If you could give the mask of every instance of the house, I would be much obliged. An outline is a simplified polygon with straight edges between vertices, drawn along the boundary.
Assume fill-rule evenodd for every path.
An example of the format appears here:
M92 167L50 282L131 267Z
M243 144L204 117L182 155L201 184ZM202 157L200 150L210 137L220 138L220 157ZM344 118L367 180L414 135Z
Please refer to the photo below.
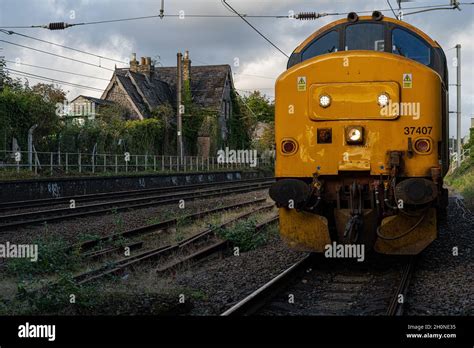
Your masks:
M84 95L80 95L72 100L68 105L64 105L61 115L66 117L76 119L80 124L86 119L93 119L100 114L100 110L108 106L112 106L115 104L113 102Z
M110 81L100 99L119 104L127 110L129 119L145 119L151 116L152 110L162 104L170 104L177 111L177 86L178 74L177 67L155 67L150 57L144 57L138 62L135 54L132 54L129 68L116 68ZM197 141L198 155L207 157L216 146L226 145L229 133L229 120L232 116L232 104L231 93L234 89L231 67L227 65L211 65L191 66L191 62L188 51L181 59L182 75L182 86L189 86L193 103L217 115L217 135L213 135L209 130L201 129Z

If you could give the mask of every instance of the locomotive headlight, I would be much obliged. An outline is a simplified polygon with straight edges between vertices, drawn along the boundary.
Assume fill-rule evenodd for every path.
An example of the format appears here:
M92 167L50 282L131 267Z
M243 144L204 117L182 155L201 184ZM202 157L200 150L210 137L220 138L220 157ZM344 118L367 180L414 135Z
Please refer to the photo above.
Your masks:
M389 96L385 93L378 95L378 104L382 107L384 107L388 105L389 100Z
M362 134L360 130L356 129L352 129L349 134L349 137L350 141L355 142L357 142L361 140Z
M331 97L329 95L325 94L324 94L319 97L319 103L321 107L326 108L330 106L331 102Z
M346 138L346 143L350 145L354 145L361 144L364 142L364 128L361 126L349 126L345 128Z

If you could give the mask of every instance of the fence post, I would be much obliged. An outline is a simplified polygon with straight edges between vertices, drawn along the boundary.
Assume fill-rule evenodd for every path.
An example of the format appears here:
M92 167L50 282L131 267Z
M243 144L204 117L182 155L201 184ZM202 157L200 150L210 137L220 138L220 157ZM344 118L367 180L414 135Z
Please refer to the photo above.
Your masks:
M81 153L78 153L78 165L79 173L83 172L82 171L81 160Z
M92 173L95 173L95 156L93 151L92 156Z
M118 171L118 165L117 167L118 163L118 155L115 155L115 172L117 175Z
M106 169L106 156L108 155L104 154L104 174L107 170Z
M154 170L156 173L156 155L153 155L154 163Z
M68 153L66 153L65 156L65 162L66 160L65 169L66 173L68 173Z
M136 164L136 172L138 172L138 155L136 155L136 162L135 160Z
M53 175L53 154L51 151L50 156L50 175Z
M162 172L164 172L164 155L162 155Z
M145 158L145 171L147 171L147 164L148 160L148 156L146 153Z
M37 170L38 160L36 150L35 153L35 174L36 176L38 172Z

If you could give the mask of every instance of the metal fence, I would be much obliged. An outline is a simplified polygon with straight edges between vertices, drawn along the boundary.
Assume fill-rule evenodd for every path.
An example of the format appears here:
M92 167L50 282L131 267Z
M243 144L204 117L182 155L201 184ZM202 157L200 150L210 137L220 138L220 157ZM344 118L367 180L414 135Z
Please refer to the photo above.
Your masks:
M57 173L121 173L151 171L158 172L182 172L207 171L267 167L272 166L274 161L272 157L266 156L257 158L255 162L221 162L218 157L185 156L181 159L177 156L137 155L127 153L123 154L101 154L79 153L39 152L33 152L30 160L28 151L11 152L3 150L0 154L0 170L15 170L19 172L23 170L31 171L37 173L48 173L52 174Z
M452 152L450 155L450 173L452 173L458 168L458 164L457 157L458 156L457 152ZM460 163L462 164L465 160L469 158L471 154L470 153L470 148L466 149L461 149L461 154Z

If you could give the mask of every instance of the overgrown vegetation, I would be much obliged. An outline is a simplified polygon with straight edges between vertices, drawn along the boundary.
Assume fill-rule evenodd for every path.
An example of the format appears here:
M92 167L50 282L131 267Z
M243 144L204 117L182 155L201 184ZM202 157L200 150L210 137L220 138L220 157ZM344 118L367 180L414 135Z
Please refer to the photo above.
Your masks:
M248 219L248 220L237 222L234 226L223 229L221 228L217 230L217 234L222 238L229 241L233 245L239 248L240 251L243 252L253 250L266 243L268 236L266 233L260 232L256 232L255 229L257 223L255 219Z
M57 85L40 83L31 87L26 83L10 78L7 72L0 69L0 162L13 163L13 157L4 152L12 150L14 137L21 151L27 151L27 139L28 131L33 125L38 125L34 132L34 145L37 152L86 153L106 153L121 154L127 152L131 154L176 155L176 110L170 104L163 104L150 111L151 117L144 120L125 120L129 111L118 105L100 105L94 118L59 117L59 112L62 108L57 105L63 104L67 93ZM193 100L189 81L185 81L183 88L183 135L186 155L199 155L198 137L208 137L210 141L210 155L216 154L217 150L227 146L233 149L242 149L255 148L261 153L273 147L273 134L274 104L268 97L257 91L241 98L233 89L231 93L231 103L232 115L229 119L221 120L219 110L206 108L196 104ZM264 129L263 136L255 139L255 129ZM222 135L223 127L227 129L228 137L224 141ZM0 68L5 65L4 60L0 60Z
M465 143L464 149L470 149L470 157L464 161L460 167L456 169L453 173L449 175L445 178L445 182L450 186L460 193L464 197L466 205L470 208L474 210L474 128L470 128L470 140L466 145Z

